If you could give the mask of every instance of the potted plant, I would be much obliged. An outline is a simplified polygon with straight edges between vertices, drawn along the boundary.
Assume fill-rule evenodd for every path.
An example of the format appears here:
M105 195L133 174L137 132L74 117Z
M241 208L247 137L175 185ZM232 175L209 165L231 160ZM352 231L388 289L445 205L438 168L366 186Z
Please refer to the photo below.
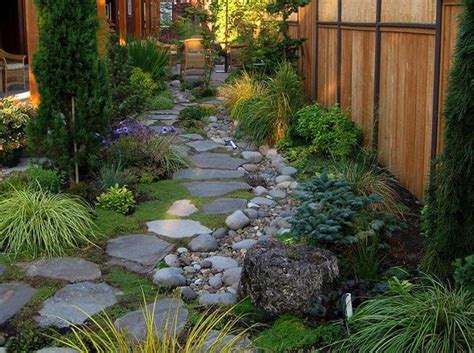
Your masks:
M11 98L0 99L0 166L9 167L14 167L19 163L23 150L26 144L25 128L28 121L32 116L34 112L33 108L26 104L16 101Z

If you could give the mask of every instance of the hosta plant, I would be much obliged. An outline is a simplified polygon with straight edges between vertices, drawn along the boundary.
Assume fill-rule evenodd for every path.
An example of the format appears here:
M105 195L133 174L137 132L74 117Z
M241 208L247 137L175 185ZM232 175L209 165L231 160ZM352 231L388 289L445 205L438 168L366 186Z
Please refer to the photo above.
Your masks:
M65 194L53 194L46 191L25 189L12 191L6 198L0 200L0 247L9 254L15 256L23 254L31 257L46 256L62 256L67 249L71 249L84 244L89 244L97 237L92 216L92 209L80 198Z
M130 213L133 209L136 203L132 192L128 190L126 186L120 186L117 184L111 187L105 192L98 196L96 204L99 208L115 211L124 214Z

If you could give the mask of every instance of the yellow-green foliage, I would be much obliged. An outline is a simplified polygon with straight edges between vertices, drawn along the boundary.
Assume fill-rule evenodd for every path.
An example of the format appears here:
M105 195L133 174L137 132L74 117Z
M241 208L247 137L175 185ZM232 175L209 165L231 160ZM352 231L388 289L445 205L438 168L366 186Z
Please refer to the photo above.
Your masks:
M226 108L227 108L231 111L238 105L242 102L250 99L261 94L263 90L264 86L261 82L257 80L248 73L244 72L242 76L231 83L225 85L221 87L219 91L219 95L224 98L223 102Z

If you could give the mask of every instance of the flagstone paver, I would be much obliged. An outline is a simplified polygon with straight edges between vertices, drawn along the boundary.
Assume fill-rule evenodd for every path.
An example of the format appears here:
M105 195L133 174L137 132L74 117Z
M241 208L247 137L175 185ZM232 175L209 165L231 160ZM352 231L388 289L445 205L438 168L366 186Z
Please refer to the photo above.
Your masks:
M221 169L234 170L247 162L246 160L239 158L235 158L230 156L226 154L218 153L201 153L191 157L191 161L199 168L212 169Z
M25 283L21 282L11 282L7 283L0 283L0 325L4 324L7 320L11 318L27 304L33 296L35 294L36 290Z
M35 319L41 327L48 327L53 326L59 328L63 328L68 327L72 324L81 324L91 316L117 303L117 296L122 295L122 292L105 283L80 282L68 285L56 292L54 296L48 299L44 302L39 314Z
M185 139L192 140L203 140L204 138L204 137L198 134L182 134L179 136Z
M215 142L208 140L197 140L199 141L195 141L187 143L188 146L192 147L195 151L200 152L206 152L215 149L223 147L223 145L221 145Z
M222 196L227 194L231 192L242 190L247 190L252 189L250 185L244 182L236 181L206 181L202 182L187 182L182 184L190 193L191 195L199 197L213 197Z
M190 220L158 220L154 221L148 222L146 224L150 232L172 239L185 239L193 237L200 234L204 234L213 233L210 229L202 225L199 222Z
M167 210L167 214L180 217L187 217L198 211L198 208L194 205L192 204L190 200L179 200L174 202L172 206Z
M142 273L147 273L154 269L157 264L167 255L172 251L173 245L163 240L159 239L155 236L139 235L128 235L117 238L108 241L106 251L108 255L112 257L108 264L121 266L133 272Z
M225 198L221 198L213 201L213 202L206 204L202 207L203 212L210 215L215 214L226 214L231 213L237 210L241 210L246 208L247 203L247 199Z
M208 169L201 169L197 168L195 169L184 169L179 171L174 174L173 179L180 179L201 180L224 179L234 179L243 177L245 174L243 171L237 170Z
M97 265L81 258L73 257L65 257L61 258L56 258L40 260L30 263L22 263L17 265L24 270L29 277L42 277L62 280L72 282L90 281L99 278L101 275L101 271Z

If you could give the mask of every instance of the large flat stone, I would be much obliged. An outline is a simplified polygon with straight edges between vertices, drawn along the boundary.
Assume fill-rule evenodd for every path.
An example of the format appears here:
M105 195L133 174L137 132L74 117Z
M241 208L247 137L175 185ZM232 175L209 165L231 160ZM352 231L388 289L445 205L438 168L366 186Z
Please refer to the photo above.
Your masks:
M122 266L133 272L142 273L147 273L154 269L157 264L167 255L172 251L173 245L154 236L140 235L129 235L109 240L107 243L106 253L113 258L109 263L109 264Z
M169 298L165 298L148 305L146 310L143 309L132 312L116 320L114 324L117 328L125 331L136 341L143 341L147 335L147 330L145 318L153 316L155 333L158 337L162 337L167 330L168 335L171 335L177 337L182 331L185 326L188 316L188 312L181 300Z
M195 155L191 157L191 161L194 163L196 167L208 169L219 169L234 170L247 162L246 160L239 158L234 158L226 154L216 153L201 153Z
M41 327L48 327L53 326L59 328L63 328L68 327L72 324L82 324L91 316L117 303L117 296L123 293L105 283L80 282L68 285L56 292L53 297L49 298L44 302L39 314L35 319Z
M35 294L36 290L25 283L19 282L12 282L8 283L4 283L0 284L0 325L5 323L9 319L12 317L26 305L30 300L34 294Z
M200 140L202 141L198 141L188 142L187 145L195 150L195 151L200 152L205 152L218 148L223 147L223 146L209 140Z
M189 182L181 184L194 196L201 197L211 197L222 196L231 192L242 190L248 190L252 187L247 183L235 181L208 181L206 182Z
M180 217L187 217L194 213L198 211L197 207L193 204L192 204L190 200L179 200L174 202L172 206L167 210L167 214Z
M201 180L224 179L234 179L243 177L245 174L243 171L237 170L208 169L202 169L196 168L194 169L184 169L179 171L174 174L173 179L182 179Z
M157 221L146 222L149 231L159 235L173 239L184 239L192 237L196 235L212 233L210 229L200 224L199 222L190 220L157 220Z
M195 141L196 140L203 140L204 138L204 137L198 134L181 134L180 137L182 137L182 138Z
M241 210L246 208L247 203L247 199L225 198L215 199L213 202L203 205L202 209L205 214L228 214L233 212L237 210Z
M85 281L91 281L101 277L101 271L97 265L81 258L69 257L65 257L63 258L56 258L40 260L35 262L18 264L18 266L24 270L29 277L42 277L62 280L72 282L70 283Z

